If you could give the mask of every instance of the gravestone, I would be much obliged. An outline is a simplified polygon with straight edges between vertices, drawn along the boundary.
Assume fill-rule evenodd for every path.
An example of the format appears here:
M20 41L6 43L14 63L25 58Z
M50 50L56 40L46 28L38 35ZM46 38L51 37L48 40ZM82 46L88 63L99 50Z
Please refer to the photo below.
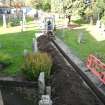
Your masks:
M36 38L33 38L32 47L32 51L34 52L38 52L37 42Z
M83 33L80 33L78 37L78 43L83 43L85 41Z
M42 95L42 97L40 101L39 100L39 105L52 105L52 100L51 100L49 95Z
M51 86L47 86L46 89L46 94L50 96L51 96Z
M26 57L29 53L27 49L24 49L24 57Z
M45 92L45 76L44 72L41 72L38 79L39 92L40 95L43 95Z
M6 14L3 14L3 28L6 28Z

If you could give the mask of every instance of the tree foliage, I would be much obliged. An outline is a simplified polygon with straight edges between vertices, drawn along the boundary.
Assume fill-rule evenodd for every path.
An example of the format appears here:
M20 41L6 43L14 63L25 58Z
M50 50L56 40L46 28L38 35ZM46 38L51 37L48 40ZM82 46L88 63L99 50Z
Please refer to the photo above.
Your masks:
M45 11L50 11L51 7L51 5L50 0L29 0L28 3L29 1L30 5L37 9L41 9Z

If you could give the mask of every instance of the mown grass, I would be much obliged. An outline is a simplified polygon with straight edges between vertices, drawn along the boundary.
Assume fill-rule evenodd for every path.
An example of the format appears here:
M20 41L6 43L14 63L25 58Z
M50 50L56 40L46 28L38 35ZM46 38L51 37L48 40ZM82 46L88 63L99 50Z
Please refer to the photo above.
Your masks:
M72 22L78 24L78 25L87 24L87 23L84 19L80 18L81 19L73 20L72 21Z
M35 31L28 31L24 32L11 33L5 34L0 34L0 44L2 47L0 48L0 52L5 54L5 53L10 55L12 58L12 64L8 67L5 69L1 71L0 70L0 75L9 75L13 76L20 72L20 69L23 62L23 50L26 49L31 50L32 44L32 39L34 36Z
M89 32L84 29L69 30L67 28L63 33L62 30L57 30L57 36L61 38L74 52L75 54L81 58L81 60L86 61L86 60L90 53L91 54L98 54L104 57L102 58L105 58L105 41L99 42L94 39L90 34ZM83 33L85 40L85 41L86 42L82 43L79 44L77 40L78 40L78 35L81 33Z

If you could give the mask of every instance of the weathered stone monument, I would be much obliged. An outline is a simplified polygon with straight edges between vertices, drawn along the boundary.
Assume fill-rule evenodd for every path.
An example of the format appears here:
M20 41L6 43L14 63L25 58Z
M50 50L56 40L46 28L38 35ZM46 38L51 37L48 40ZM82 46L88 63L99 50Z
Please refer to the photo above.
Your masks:
M6 28L6 14L3 14L3 28Z
M49 95L42 95L42 97L40 101L39 100L39 105L52 105L52 100L51 100Z
M46 94L50 96L51 96L51 86L47 86L46 89Z
M78 37L78 43L83 43L85 41L83 33L81 32Z
M38 84L39 90L39 94L42 95L45 93L45 76L44 72L41 72L38 79Z
M37 42L36 38L33 38L32 47L32 51L34 52L38 52Z
M27 49L24 49L24 57L26 57L29 53Z

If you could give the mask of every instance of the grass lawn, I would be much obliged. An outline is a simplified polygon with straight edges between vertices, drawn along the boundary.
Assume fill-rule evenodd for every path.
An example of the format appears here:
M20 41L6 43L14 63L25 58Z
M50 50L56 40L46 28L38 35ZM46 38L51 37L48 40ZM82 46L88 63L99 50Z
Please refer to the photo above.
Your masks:
M12 65L11 65L4 70L2 71L0 71L0 75L9 75L13 76L20 72L20 69L22 65L23 61L23 50L26 49L30 50L31 52L32 46L32 39L34 36L35 31L31 30L32 31L21 32L13 33L9 33L3 34L5 33L1 34L0 32L0 44L3 46L0 48L0 52L8 54L12 57Z
M86 61L87 58L89 54L97 54L103 56L104 59L105 57L105 41L99 42L98 42L91 36L89 32L84 29L80 29L70 30L66 29L63 33L62 30L57 30L57 36L61 38L74 52L75 54L81 58L81 60ZM85 42L80 44L77 42L78 38L78 35L82 32L86 41ZM64 32L64 36L63 34Z
M3 46L1 47L0 48L0 53L9 54L12 58L12 64L8 67L3 70L0 70L0 75L3 76L1 75L6 76L14 76L19 73L20 73L21 70L20 69L22 65L23 61L23 53L24 49L27 49L31 51L32 49L32 38L34 37L35 31L35 27L33 22L31 18L28 18L27 22L27 26L31 27L30 28L26 28L26 31L22 32L21 31L21 27L19 26L14 27L10 27L5 29L2 27L2 17L0 17L0 46Z

